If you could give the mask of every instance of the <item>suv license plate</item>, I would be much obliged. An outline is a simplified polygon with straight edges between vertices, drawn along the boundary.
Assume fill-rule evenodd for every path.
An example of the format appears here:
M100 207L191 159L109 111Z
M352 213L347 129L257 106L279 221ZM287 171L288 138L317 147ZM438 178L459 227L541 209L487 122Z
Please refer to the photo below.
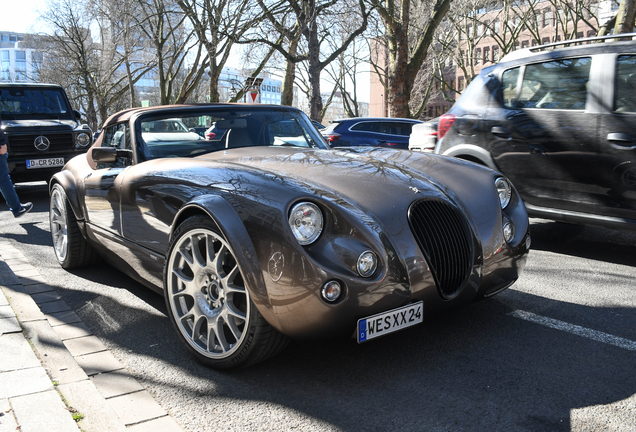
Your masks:
M26 165L27 169L43 168L54 167L60 167L64 166L65 162L64 163L64 158L48 158L44 159L27 160Z
M385 335L423 322L423 300L419 302L368 317L358 320L357 331L357 336L358 344L377 337Z

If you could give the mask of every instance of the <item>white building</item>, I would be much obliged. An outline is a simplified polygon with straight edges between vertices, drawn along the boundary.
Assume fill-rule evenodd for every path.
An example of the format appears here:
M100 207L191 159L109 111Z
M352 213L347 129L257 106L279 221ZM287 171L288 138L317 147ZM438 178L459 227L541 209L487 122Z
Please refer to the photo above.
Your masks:
M219 77L219 93L221 102L229 101L239 91L246 85L246 81L250 75L252 71L243 71L230 67L224 67ZM262 78L258 98L254 101L264 104L275 104L280 105L281 101L281 95L282 81L276 79L266 74L259 77ZM252 103L250 94L247 92L244 97L244 102Z
M0 31L0 82L37 82L37 71L43 59L43 53L29 48L24 48L24 41L26 34L2 31Z

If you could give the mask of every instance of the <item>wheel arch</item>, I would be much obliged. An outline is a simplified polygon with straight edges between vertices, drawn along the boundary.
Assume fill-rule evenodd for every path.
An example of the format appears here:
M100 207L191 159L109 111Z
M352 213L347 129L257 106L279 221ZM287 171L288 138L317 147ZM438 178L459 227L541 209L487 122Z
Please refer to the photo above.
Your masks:
M82 207L80 206L75 179L71 173L67 171L61 171L55 174L54 174L49 183L49 195L51 195L54 186L58 184L63 188L76 219L83 221L85 217Z
M176 215L171 228L170 234L171 242L177 227L190 217L199 215L207 217L211 220L232 248L246 283L246 287L250 292L253 301L259 311L268 322L276 328L281 328L272 309L261 267L256 250L242 220L229 202L219 195L205 195L197 197L182 208Z
M442 155L454 157L482 164L494 170L498 171L498 170L490 153L486 150L484 148L468 144L460 144L450 148L443 153Z

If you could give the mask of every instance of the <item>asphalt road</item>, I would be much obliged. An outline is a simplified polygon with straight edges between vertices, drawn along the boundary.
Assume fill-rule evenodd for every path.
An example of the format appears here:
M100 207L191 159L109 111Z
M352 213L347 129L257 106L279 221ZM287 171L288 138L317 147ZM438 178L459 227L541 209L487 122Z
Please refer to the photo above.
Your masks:
M360 345L349 339L309 343L293 342L282 353L263 363L239 372L218 372L200 365L186 353L166 317L164 299L105 264L70 272L61 269L55 259L50 240L48 217L48 195L45 184L17 185L21 199L34 201L34 211L20 219L13 219L3 202L0 206L0 234L13 240L15 244L109 349L187 431L200 431L632 431L636 430L636 234L536 220L532 224L532 248L524 274L513 287L498 295L448 315L431 317L419 326Z

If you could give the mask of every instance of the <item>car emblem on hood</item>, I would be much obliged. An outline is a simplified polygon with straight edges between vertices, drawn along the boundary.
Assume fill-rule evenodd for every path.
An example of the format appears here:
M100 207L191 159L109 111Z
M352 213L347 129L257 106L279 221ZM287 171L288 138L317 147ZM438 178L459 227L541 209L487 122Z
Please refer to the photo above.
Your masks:
M48 149L50 145L50 143L49 139L44 136L39 136L35 139L34 143L34 147L35 146L37 150L44 151Z
M410 186L409 189L411 189L414 193L418 194L416 193L419 193L419 189L413 186Z

